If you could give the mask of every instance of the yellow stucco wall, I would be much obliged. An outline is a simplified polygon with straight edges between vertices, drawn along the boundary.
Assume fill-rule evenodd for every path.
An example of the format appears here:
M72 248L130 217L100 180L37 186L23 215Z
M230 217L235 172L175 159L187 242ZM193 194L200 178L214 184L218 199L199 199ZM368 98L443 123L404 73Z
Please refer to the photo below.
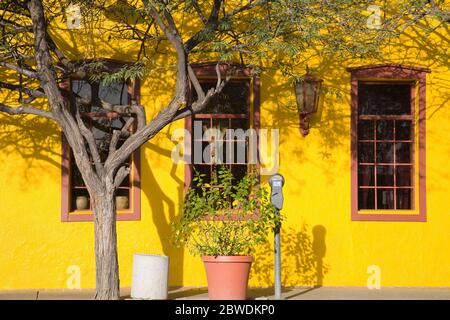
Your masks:
M280 129L280 172L286 177L283 235L283 280L285 285L317 284L316 251L323 252L323 285L366 286L368 265L381 267L381 286L450 286L450 252L447 247L450 237L450 207L448 198L450 173L448 162L450 155L450 81L448 32L439 28L437 36L426 40L413 32L388 49L383 59L375 61L314 61L315 75L324 79L324 87L342 92L342 99L326 94L321 110L313 117L311 133L304 139L299 132L298 115L295 110L293 91L285 78L267 63L261 77L261 127ZM345 70L347 66L392 62L429 67L433 73L427 75L427 130L426 134L427 222L357 222L350 219L350 90L349 75ZM80 266L82 289L95 287L93 222L60 222L61 182L61 150L59 133L55 126L28 116L13 119L0 115L0 289L53 288L67 288L69 266ZM169 245L170 223L178 214L183 190L184 164L173 164L169 156L174 144L170 139L171 133L185 124L182 120L170 125L142 148L141 159L142 192L141 197L142 221L120 221L117 228L121 286L131 286L132 257L134 253L167 254L170 258L170 285L206 285L206 279L200 259ZM144 78L141 85L142 104L146 107L149 118L170 99L172 85L162 73L159 78ZM268 245L257 252L249 285L269 285L272 280L272 251ZM111 53L111 47L100 43L96 55L128 60L135 52L125 45ZM77 58L77 36L63 40ZM316 237L320 232L324 233L323 242Z

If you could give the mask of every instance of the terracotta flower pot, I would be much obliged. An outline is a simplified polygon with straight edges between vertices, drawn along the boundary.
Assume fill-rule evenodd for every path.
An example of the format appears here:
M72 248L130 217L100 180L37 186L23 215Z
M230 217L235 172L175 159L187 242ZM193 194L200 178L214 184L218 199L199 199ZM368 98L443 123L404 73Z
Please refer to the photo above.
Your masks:
M253 256L202 256L202 258L206 272L208 284L208 295L210 300L245 300L246 296L247 286L250 269L253 261Z

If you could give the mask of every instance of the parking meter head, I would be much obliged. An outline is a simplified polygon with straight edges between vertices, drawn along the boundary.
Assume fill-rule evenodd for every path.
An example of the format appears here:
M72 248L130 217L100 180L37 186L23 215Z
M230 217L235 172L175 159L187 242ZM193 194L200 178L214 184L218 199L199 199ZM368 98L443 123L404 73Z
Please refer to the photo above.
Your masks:
M271 188L271 201L275 208L279 210L281 210L283 205L283 200L282 188L284 184L284 178L282 175L278 174L273 174L269 179L269 184Z

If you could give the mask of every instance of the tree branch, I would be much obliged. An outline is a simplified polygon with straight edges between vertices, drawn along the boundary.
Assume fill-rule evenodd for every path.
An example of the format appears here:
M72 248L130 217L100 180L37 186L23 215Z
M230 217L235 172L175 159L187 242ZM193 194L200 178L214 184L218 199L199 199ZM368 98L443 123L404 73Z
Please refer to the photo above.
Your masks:
M176 121L195 114L201 111L207 104L211 99L214 96L222 91L224 87L229 81L231 79L231 75L227 75L226 79L222 81L218 81L216 87L209 89L204 98L205 99L195 101L191 106L182 109L178 109L172 121Z
M201 9L197 1L198 0L191 0L191 2L197 13L202 21L204 25L206 25L208 21L205 16L201 10Z
M49 47L49 49L53 51L57 57L60 63L67 68L71 69L73 68L73 64L71 62L62 52L58 47L49 34L47 30L46 33L46 39L48 43Z
M187 82L187 59L186 54L181 37L180 36L174 21L168 10L164 9L163 13L167 22L167 26L164 22L161 16L153 5L147 0L142 0L148 13L155 21L176 50L177 56L177 79L176 83L174 103L171 107L176 107L179 101L186 104ZM171 110L174 112L177 110Z
M217 31L217 28L221 21L227 20L236 15L242 12L250 10L258 6L264 5L268 3L273 0L258 0L260 1L251 0L245 5L242 6L235 9L230 13L226 14L219 20L219 14L221 7L223 1L219 0L215 0L212 8L211 13L205 26L188 40L185 44L185 48L187 52L191 52L195 47L203 41L203 35L207 33Z
M133 100L130 108L132 112L132 113L136 114L137 120L137 130L139 130L143 128L146 124L146 115L145 108L141 105L136 104Z
M76 115L76 119L81 133L86 140L88 144L89 148L91 152L96 170L99 175L103 175L103 166L101 165L101 161L97 146L95 142L95 139L92 133L92 131L87 128L84 123L80 115L79 109L77 107Z
M218 18L220 11L222 0L214 0L214 2L207 22L203 28L195 34L189 39L188 39L184 45L186 51L189 52L197 46L202 40L204 34L215 31L217 28Z
M0 103L0 111L6 113L10 115L14 115L29 114L40 116L53 120L55 120L52 113L48 111L38 109L28 106L11 107L6 105L2 103Z
M0 61L0 66L2 66L11 70L15 71L20 74L21 74L30 78L38 79L38 75L37 72L23 68L18 66L4 61Z
M76 163L79 168L84 180L86 184L93 188L101 189L102 185L99 177L92 167L86 148L83 142L83 135L80 130L76 121L66 106L66 102L58 85L53 61L49 52L49 48L46 30L46 20L43 5L41 0L30 0L25 3L33 23L35 58L38 72L33 72L33 76L39 79L42 87L48 99L52 111L52 115L61 128L74 154Z
M121 166L118 170L115 176L114 180L114 184L115 188L118 188L126 176L129 175L130 171L130 167L126 166Z
M108 158L111 157L116 150L117 144L120 138L126 136L124 137L129 136L129 134L128 130L133 123L134 122L134 118L129 118L121 130L114 130L112 136L109 148L109 151Z
M30 96L35 97L45 97L45 93L42 90L38 89L32 89L19 85L11 84L0 81L0 88L8 89L9 90L14 91L23 92Z
M144 143L153 137L168 124L179 119L181 119L189 115L194 114L204 108L213 96L222 91L223 88L230 79L232 71L228 73L225 80L221 81L220 66L219 63L216 67L218 81L215 87L208 90L203 100L198 100L190 106L180 109L180 105L173 106L176 100L173 100L165 107L143 128L139 130L124 142L120 149L105 161L105 169L107 172L121 165L127 157Z
M197 77L194 72L191 66L189 64L188 67L188 73L190 80L194 87L194 88L196 91L198 99L204 100L203 99L205 98L205 94L203 89L200 84Z
M270 2L272 0L262 0L254 1L256 0L251 0L245 5L235 9L231 12L223 17L225 18L223 19L227 19L244 11L246 11L254 8L258 6L261 6Z

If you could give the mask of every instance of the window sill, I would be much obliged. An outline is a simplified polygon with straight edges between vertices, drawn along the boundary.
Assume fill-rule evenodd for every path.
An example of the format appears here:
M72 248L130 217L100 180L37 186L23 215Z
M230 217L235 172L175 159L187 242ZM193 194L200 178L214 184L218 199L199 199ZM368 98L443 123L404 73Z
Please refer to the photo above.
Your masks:
M92 211L86 210L76 211L70 212L63 216L62 219L63 222L88 222L94 220L94 215ZM141 220L141 215L139 212L135 212L131 210L119 210L117 212L116 221L137 221Z
M352 221L382 221L415 222L426 222L426 213L421 213L416 210L362 210L352 214Z

